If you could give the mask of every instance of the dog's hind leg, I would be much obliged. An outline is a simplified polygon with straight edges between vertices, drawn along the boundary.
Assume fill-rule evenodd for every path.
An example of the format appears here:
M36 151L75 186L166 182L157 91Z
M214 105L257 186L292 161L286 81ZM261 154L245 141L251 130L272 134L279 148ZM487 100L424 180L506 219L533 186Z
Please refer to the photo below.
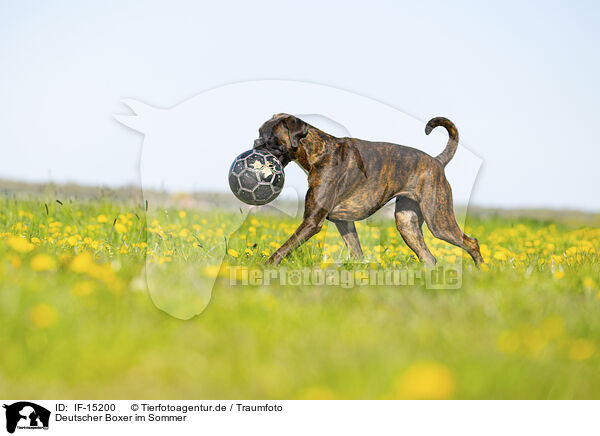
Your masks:
M396 201L395 216L396 226L406 244L415 252L421 261L429 265L435 265L436 260L425 244L422 232L423 217L418 204L413 200L403 197L398 197Z
M364 257L355 225L354 221L342 221L332 220L335 224L342 238L346 244L349 250L355 258L360 259Z
M476 265L478 265L484 261L481 255L477 239L471 237L463 233L456 221L453 208L452 194L450 186L444 177L436 186L434 190L421 200L420 206L426 223L433 235L437 238L459 247L463 249L469 253Z

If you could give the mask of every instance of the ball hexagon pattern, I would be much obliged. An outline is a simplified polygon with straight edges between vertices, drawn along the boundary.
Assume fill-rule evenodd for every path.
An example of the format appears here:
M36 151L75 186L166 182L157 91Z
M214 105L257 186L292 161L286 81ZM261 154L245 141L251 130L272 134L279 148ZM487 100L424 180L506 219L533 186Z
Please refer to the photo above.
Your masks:
M236 157L229 170L229 185L234 195L240 200L249 205L263 205L268 203L275 199L280 193L284 185L285 177L281 163L274 155L268 152L261 150L252 149L245 152Z

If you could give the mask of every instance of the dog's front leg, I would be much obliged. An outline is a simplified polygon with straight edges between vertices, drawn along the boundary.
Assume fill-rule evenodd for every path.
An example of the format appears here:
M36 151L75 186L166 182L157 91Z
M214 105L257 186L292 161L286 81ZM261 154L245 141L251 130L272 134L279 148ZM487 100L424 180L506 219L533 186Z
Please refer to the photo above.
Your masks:
M325 216L321 218L312 216L304 219L298 228L290 238L269 258L267 262L272 264L277 265L291 252L320 231L325 220Z
M303 220L301 224L290 238L269 258L267 262L272 264L277 265L291 252L320 231L327 216L331 210L335 196L334 191L330 186L326 188L327 185L319 183L309 189L306 196ZM309 182L311 181L309 176Z

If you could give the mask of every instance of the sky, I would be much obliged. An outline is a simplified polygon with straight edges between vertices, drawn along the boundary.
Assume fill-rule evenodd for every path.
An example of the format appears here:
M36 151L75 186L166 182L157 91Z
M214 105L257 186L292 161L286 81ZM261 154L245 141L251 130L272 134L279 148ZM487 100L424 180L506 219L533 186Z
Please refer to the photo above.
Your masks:
M600 7L592 2L370 2L365 6L353 6L348 2L141 2L119 1L91 2L1 1L0 6L0 140L4 152L0 164L0 178L45 182L50 181L115 186L138 183L142 135L117 122L112 115L129 111L120 101L129 97L159 108L172 108L212 88L243 81L272 79L308 82L344 90L381 102L424 122L434 116L445 115L458 126L462 144L483 161L469 203L480 206L600 210L599 182L600 142L598 138L600 58L598 54Z
M161 109L137 100L127 99L122 102L131 109L131 114L114 116L124 125L144 134L140 165L140 183L144 190L166 190L171 192L208 191L228 191L228 173L234 157L249 148L258 135L257 128L277 112L294 114L304 121L337 137L355 137L408 145L433 155L439 154L449 139L442 129L436 129L429 135L424 134L425 124L412 116L375 100L331 87L306 82L273 80L255 80L226 85L200 94L171 108ZM454 202L468 205L482 160L465 147L460 146L445 173L452 187ZM298 165L293 164L286 166L284 188L281 197L302 202L308 188L307 177ZM377 177L376 173L367 176Z

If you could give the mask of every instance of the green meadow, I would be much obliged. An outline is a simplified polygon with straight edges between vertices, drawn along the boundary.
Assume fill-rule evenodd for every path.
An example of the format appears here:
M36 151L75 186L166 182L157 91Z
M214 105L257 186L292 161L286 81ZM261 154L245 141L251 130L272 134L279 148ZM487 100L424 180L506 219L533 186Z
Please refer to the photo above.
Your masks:
M5 398L240 399L332 398L343 399L416 398L463 399L575 399L600 398L600 216L587 215L478 212L467 215L466 232L478 238L486 264L479 270L459 249L425 235L441 267L459 271L460 289L431 289L422 283L395 285L361 285L358 280L352 286L272 283L242 284L250 271L264 271L264 261L300 223L297 218L258 211L241 222L240 211L173 204L146 209L144 202L99 195L95 197L62 196L44 192L33 194L5 194L0 200L0 389ZM333 226L325 230L280 265L287 270L344 271L359 280L371 271L402 271L420 275L424 271L398 235L392 219L381 216L357 225L367 262L354 264ZM183 320L156 306L148 282L156 292L190 316ZM206 284L199 297L182 298L181 289ZM181 271L194 271L188 278Z

